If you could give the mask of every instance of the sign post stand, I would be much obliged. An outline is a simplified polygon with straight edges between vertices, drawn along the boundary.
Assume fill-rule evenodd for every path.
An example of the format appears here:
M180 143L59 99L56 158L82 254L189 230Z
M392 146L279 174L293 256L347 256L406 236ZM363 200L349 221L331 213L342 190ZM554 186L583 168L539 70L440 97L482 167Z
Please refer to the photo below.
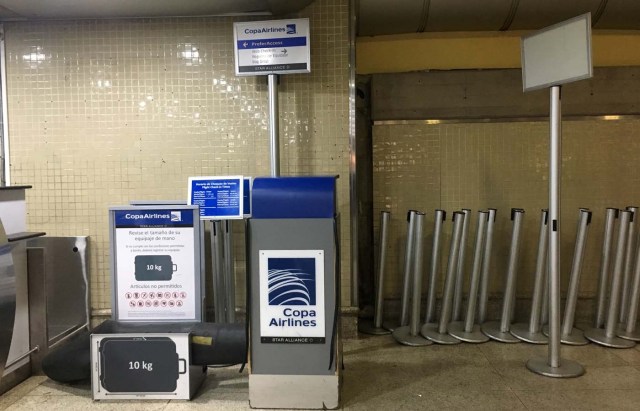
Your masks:
M280 173L279 134L278 83L278 74L303 73L310 73L309 19L291 19L289 20L278 20L234 23L235 68L236 75L240 76L257 75L267 75L268 87L269 126L270 148L270 177L278 177Z
M593 73L591 54L591 22L590 13L588 13L541 30L522 39L522 56L523 90L528 91L550 87L549 194L549 220L550 224L548 261L549 267L548 286L549 294L549 348L547 357L536 357L529 360L526 365L529 370L540 375L557 378L579 377L585 373L584 367L578 363L560 357L560 215L561 133L561 84L592 77Z

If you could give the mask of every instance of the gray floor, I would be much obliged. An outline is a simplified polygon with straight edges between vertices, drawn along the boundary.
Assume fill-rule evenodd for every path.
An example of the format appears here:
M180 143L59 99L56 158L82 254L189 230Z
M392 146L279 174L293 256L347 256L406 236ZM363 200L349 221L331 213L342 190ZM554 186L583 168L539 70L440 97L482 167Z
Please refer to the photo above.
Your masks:
M475 409L525 409L640 410L640 349L617 350L591 345L580 347L563 347L562 356L581 362L587 369L586 375L577 379L559 380L538 376L525 370L524 362L533 355L545 355L547 346L535 346L522 343L511 345L492 342L480 345L434 346L415 348L400 346L389 336L344 341L344 359L345 363L342 405L344 409L380 410ZM89 386L68 386L55 383L44 377L33 377L0 397L0 410L76 410L89 408L115 410L248 409L248 378L246 372L240 374L237 369L212 370L199 395L193 401L91 402Z

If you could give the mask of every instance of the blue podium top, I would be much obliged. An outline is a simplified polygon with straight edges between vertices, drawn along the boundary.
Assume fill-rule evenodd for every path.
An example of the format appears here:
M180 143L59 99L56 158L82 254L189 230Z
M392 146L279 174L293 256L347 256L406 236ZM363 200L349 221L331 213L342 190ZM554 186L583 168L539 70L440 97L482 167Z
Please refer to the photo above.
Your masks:
M334 218L336 214L336 182L337 176L307 176L303 177L256 177L253 182L252 195L253 218L260 219L305 218Z

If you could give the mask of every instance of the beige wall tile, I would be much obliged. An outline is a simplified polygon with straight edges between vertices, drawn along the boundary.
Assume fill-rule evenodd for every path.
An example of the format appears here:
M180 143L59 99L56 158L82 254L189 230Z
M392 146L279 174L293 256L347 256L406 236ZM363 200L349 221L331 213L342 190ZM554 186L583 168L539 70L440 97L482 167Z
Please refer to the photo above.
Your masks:
M445 226L441 259L441 278L445 270L451 230L450 213L461 208L474 209L467 247L466 259L467 277L471 267L471 257L476 225L477 209L498 208L492 263L491 292L497 296L502 293L511 236L510 207L517 207L526 209L518 270L518 297L530 297L533 282L540 215L540 209L548 207L548 122L513 122L423 125L378 125L374 127L374 206L376 215L382 210L389 210L392 214L386 282L387 297L399 297L406 228L406 211L413 208L426 212L425 265L430 261L434 208L447 209L448 222ZM596 293L606 207L624 207L640 203L640 172L637 160L640 156L640 120L607 121L582 120L563 122L562 190L561 201L562 235L561 239L562 289L566 291L573 255L579 207L589 207L594 213L588 236L579 295L592 298Z
M249 18L167 18L159 19L97 20L5 23L12 184L33 184L27 198L29 228L55 235L89 235L92 239L91 261L92 305L96 310L110 307L108 207L139 199L185 199L189 175L269 175L269 162L267 89L265 77L238 77L234 76L232 22ZM319 0L295 16L311 18L312 74L282 76L280 90L282 175L339 174L338 188L342 218L342 303L349 305L349 254L348 19L347 0ZM243 303L244 271L238 263L238 298ZM241 225L237 225L236 251L239 259L243 258Z

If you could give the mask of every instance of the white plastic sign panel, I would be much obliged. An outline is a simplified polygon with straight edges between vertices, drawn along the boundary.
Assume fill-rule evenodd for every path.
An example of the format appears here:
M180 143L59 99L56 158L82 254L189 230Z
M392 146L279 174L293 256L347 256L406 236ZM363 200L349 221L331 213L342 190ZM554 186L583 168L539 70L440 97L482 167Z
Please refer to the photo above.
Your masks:
M112 238L112 271L113 279L114 319L121 321L192 321L201 319L201 281L199 239L200 235L197 208L181 206L158 207L128 207L111 209Z
M237 76L297 73L310 73L309 19L289 19L287 20L280 20L245 22L234 23L235 72Z
M593 77L593 71L591 45L591 17L588 13L557 24L523 37L521 41L521 49L523 84L523 91L530 91Z
M297 344L325 344L324 275L324 250L261 250L259 258L260 282L260 334L262 343Z
M188 198L189 204L198 206L200 210L200 218L203 220L213 220L242 219L244 212L243 204L244 200L244 182L243 176L208 176L204 177L190 177L188 183L189 187L188 192Z

